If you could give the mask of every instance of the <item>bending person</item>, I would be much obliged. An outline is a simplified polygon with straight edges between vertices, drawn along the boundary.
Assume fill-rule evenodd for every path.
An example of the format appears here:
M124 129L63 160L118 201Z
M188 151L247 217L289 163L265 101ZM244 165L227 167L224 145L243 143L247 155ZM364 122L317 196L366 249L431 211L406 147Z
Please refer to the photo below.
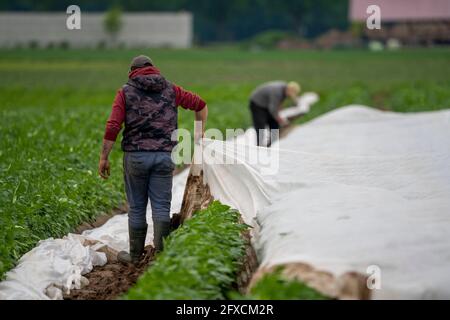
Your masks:
M263 133L267 127L271 130L280 129L280 127L287 125L287 121L279 116L279 112L285 100L289 98L295 102L300 92L300 85L296 82L273 81L258 86L252 93L250 99L250 109L252 114L253 124L257 134L257 142L258 146L262 145L262 139ZM273 138L272 130L267 146L271 145Z

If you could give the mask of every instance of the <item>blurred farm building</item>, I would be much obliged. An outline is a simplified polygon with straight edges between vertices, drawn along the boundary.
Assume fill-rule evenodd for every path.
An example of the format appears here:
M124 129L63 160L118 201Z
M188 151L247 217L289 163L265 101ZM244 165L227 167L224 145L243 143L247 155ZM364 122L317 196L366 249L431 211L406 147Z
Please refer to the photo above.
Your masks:
M349 17L352 23L361 23L362 35L369 40L376 40L385 42L391 39L395 39L406 45L421 45L450 44L450 0L351 0L349 8ZM365 27L366 20L369 15L366 11L369 5L378 5L381 10L381 30L370 30Z
M60 13L52 12L0 12L0 47L18 47L22 46L45 47L59 46L82 47L97 47L111 45L111 36L104 28L105 13L87 13L81 12L81 30L67 30L66 21L69 15L64 12ZM122 26L114 38L114 45L125 47L161 47L188 48L192 46L193 36L193 18L190 12L168 13L158 13L144 12L142 13L123 13L120 19Z

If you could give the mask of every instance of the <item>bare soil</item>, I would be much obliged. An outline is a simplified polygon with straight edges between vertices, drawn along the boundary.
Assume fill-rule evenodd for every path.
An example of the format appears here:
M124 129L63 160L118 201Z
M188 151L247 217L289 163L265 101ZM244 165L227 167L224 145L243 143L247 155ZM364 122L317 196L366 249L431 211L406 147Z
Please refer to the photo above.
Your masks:
M124 294L136 283L140 275L144 273L151 264L154 258L154 248L148 245L145 250L145 257L137 266L131 265L125 265L117 261L110 261L105 265L101 267L95 267L92 272L84 276L90 281L88 285L79 290L72 290L69 295L64 295L64 300L112 300L120 298Z

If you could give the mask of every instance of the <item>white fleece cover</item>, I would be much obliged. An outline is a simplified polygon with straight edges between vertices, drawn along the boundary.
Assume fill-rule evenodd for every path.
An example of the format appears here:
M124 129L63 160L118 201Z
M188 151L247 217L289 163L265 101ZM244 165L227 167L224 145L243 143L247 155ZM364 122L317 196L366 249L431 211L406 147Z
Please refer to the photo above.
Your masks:
M347 106L328 113L296 129L269 150L254 146L254 133L250 132L235 143L204 140L203 159L211 161L225 154L239 164L203 164L205 178L215 198L240 210L248 224L258 227L255 243L262 266L271 266L294 262L303 262L336 275L352 270L366 275L368 266L377 265L381 272L381 289L373 292L373 299L397 299L450 298L450 110L404 114L381 111L363 106ZM249 164L249 155L261 157L267 164ZM279 163L278 174L266 174L274 168L278 157Z
M238 151L234 157L241 165L204 165L205 175L215 197L241 210L247 223L255 225L258 218L261 232L256 242L262 264L269 265L300 261L337 274L350 270L365 272L368 265L379 264L382 272L382 290L375 292L375 298L449 298L450 242L449 217L450 213L449 196L449 137L450 111L413 114L400 114L381 112L365 107L354 106L338 109L296 130L287 138L282 140L279 161L280 172L276 175L266 175L277 156L274 150L254 147L255 133L250 129L245 136L236 139L241 151L259 156L269 162L265 165L249 165ZM79 287L84 281L82 275L90 271L94 265L103 265L106 261L104 254L95 251L99 246L82 247L84 239L95 239L117 250L128 250L127 215L118 215L101 227L78 235L69 235L63 239L47 239L21 258L17 267L9 272L5 281L0 283L0 299L62 299L62 290ZM188 170L174 178L172 212L179 212ZM218 149L216 155L211 155L207 146L204 150L204 158L213 157L234 146L230 143L205 141L205 145ZM150 226L147 241L151 243L152 231Z
M118 251L129 249L128 238L128 214L115 216L102 226L98 228L86 231L81 235L70 234L62 239L49 239L41 241L37 246L22 257L16 267L7 273L5 281L0 282L0 300L47 300L52 299L56 300L63 299L63 291L70 292L71 289L80 289L88 280L82 276L92 271L93 267L106 264L107 260L106 255L102 252L97 252L102 246L106 245ZM176 213L180 211L182 199L189 169L175 176L172 190L173 196L171 212ZM146 244L152 244L153 236L151 213L151 209L148 205L147 212L147 221L149 225ZM101 241L93 246L83 246L85 239Z

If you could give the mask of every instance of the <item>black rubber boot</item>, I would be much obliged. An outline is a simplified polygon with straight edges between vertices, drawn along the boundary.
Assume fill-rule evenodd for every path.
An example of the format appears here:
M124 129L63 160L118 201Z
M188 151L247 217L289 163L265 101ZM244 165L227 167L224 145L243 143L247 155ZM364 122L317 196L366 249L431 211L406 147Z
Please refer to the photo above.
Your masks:
M129 264L131 263L136 265L140 262L142 258L142 254L144 253L145 242L147 231L147 224L144 228L138 229L133 228L129 225L129 235L130 253L123 251L119 252L117 257L119 261L125 264Z
M154 247L156 252L159 252L163 250L163 239L167 237L169 235L170 231L170 222L162 221L157 221L153 220L154 236Z

